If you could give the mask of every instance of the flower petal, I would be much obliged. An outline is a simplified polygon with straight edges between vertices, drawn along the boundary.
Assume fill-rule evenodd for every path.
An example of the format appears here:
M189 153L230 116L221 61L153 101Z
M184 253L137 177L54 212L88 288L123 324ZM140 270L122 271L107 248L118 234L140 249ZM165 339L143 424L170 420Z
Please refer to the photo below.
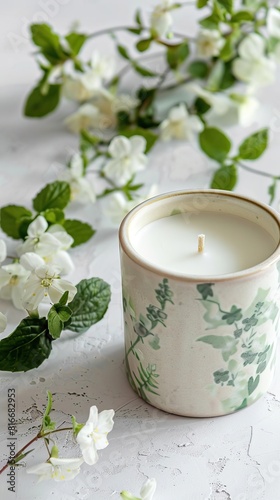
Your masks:
M274 8L270 8L268 11L267 18L267 29L270 36L280 39L280 12L279 10Z
M98 432L103 433L109 433L113 429L114 423L113 419L115 414L114 410L112 409L110 410L105 410L101 412L100 413L98 417Z
M255 33L251 33L241 42L238 48L238 52L241 58L248 61L257 60L264 55L265 43L263 37Z
M70 256L66 251L62 250L53 255L49 262L53 264L59 271L59 274L63 275L71 273L75 268L75 267L72 260Z
M140 491L141 499L144 500L152 500L153 497L156 489L156 480L153 478L151 478L146 481Z
M1 239L0 240L0 262L3 262L6 258L7 254L7 250L5 241Z
M0 313L0 333L2 333L5 329L7 325L7 319L5 315L1 312Z
M71 302L75 295L77 291L77 289L71 282L61 279L54 279L51 285L48 289L48 291L50 298L53 303L57 303L60 299L66 290L67 291L69 292L68 298L68 301Z
M108 150L112 158L120 159L130 155L131 153L131 144L128 138L127 138L123 136L118 136L114 138L113 138L109 146Z
M10 281L11 276L9 272L2 268L0 268L0 289L8 284Z
M43 216L39 215L28 227L28 228L27 232L29 237L34 238L35 238L41 235L47 230L48 226L48 224L46 220Z
M78 153L77 153L73 155L70 162L70 167L71 173L74 178L80 178L83 174L84 169L83 168L83 161L81 155Z
M84 446L80 445L81 450L84 461L89 465L94 465L98 460L98 454L93 441L92 440L92 444L89 446Z
M130 137L131 151L131 155L137 155L145 153L147 142L145 138L141 136L137 135Z
M30 271L32 271L38 267L39 267L45 264L45 263L44 259L34 252L28 252L20 256L20 264L26 269Z

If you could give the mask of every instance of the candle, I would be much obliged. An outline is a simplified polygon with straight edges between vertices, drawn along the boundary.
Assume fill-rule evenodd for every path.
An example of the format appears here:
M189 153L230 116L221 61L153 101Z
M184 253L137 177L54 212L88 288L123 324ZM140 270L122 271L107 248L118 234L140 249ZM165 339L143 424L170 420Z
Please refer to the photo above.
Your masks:
M269 207L249 198L226 192L212 190L166 193L138 205L126 217L120 226L120 239L125 339L125 364L129 382L137 394L147 402L168 412L194 417L209 417L228 414L252 404L268 390L274 371L279 319L280 257L280 219L278 214Z
M184 214L177 214L155 220L146 225L137 232L132 240L132 244L138 254L148 262L166 271L190 275L221 275L239 271L255 266L270 256L276 248L276 243L270 234L256 223L234 215L211 212L204 212L196 214L192 214L188 217ZM207 238L204 250L198 251L198 238L202 232Z

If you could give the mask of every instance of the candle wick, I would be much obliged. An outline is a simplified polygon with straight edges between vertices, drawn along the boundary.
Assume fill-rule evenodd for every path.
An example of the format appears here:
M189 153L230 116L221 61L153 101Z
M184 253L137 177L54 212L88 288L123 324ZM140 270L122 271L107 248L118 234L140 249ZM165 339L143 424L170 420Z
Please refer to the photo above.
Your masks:
M199 234L198 237L198 252L201 253L204 251L205 241L205 235L203 234Z

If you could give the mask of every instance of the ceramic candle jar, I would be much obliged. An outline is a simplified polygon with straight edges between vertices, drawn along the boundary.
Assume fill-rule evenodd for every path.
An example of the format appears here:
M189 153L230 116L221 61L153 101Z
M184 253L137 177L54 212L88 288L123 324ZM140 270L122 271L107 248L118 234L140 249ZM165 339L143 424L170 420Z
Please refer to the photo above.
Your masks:
M165 411L181 415L196 417L218 416L233 412L251 404L266 392L273 378L279 317L280 218L272 209L251 199L227 192L211 190L199 191L194 190L160 195L137 206L126 216L120 228L120 237L125 337L125 362L128 379L133 389L147 402ZM197 252L197 235L205 233L205 249Z

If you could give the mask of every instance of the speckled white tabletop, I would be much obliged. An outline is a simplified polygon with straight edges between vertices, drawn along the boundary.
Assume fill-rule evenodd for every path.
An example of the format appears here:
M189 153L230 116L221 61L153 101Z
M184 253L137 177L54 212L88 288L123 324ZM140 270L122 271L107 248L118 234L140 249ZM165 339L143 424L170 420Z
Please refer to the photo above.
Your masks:
M116 412L115 427L110 436L110 446L101 452L99 461L94 467L84 466L81 474L71 482L57 483L47 482L39 483L21 467L16 473L16 494L9 492L5 473L0 478L0 499L35 500L101 500L118 499L120 490L126 489L137 493L146 477L155 477L158 484L155 500L280 500L280 363L278 362L274 382L267 394L251 407L230 416L201 419L185 418L167 414L150 406L137 397L128 385L123 364L123 335L117 230L101 214L100 205L90 207L72 206L67 213L90 222L98 231L91 242L71 251L76 268L70 277L74 283L85 277L98 276L109 282L112 288L112 300L105 318L83 335L64 333L60 341L55 343L50 358L39 368L23 374L0 373L0 459L3 464L7 451L7 388L14 388L16 393L17 446L22 445L33 436L40 421L48 389L54 394L54 417L60 425L74 413L79 421L87 420L89 406L96 404L100 410L113 408ZM70 110L66 105L53 115L40 122L24 119L21 114L24 98L37 76L37 69L30 55L32 49L27 39L26 27L29 22L45 19L62 31L78 18L85 31L129 22L139 2L132 0L67 0L61 1L33 0L1 2L0 30L1 34L0 115L0 164L1 206L13 202L29 206L31 199L43 184L56 179L60 163L77 147L78 140L63 129L62 120ZM181 188L208 187L212 168L194 147L178 143L165 145L158 144L150 156L150 168L142 177L148 183L159 182L159 192ZM251 130L265 122L273 127L270 150L256 166L277 173L280 148L280 90L279 85L263 90L261 95L266 107ZM267 201L267 179L242 172L237 192L248 194L262 201ZM178 28L195 33L195 12L185 11L177 17ZM22 315L3 301L0 309L8 315L9 322L8 333L18 322ZM45 459L45 451L42 443L28 458L28 465L34 464ZM108 53L113 49L110 41L103 39L94 43ZM141 0L141 6L149 13L153 4L151 0ZM66 435L59 443L71 453L71 446ZM244 135L244 131L232 129L230 133L238 140Z

